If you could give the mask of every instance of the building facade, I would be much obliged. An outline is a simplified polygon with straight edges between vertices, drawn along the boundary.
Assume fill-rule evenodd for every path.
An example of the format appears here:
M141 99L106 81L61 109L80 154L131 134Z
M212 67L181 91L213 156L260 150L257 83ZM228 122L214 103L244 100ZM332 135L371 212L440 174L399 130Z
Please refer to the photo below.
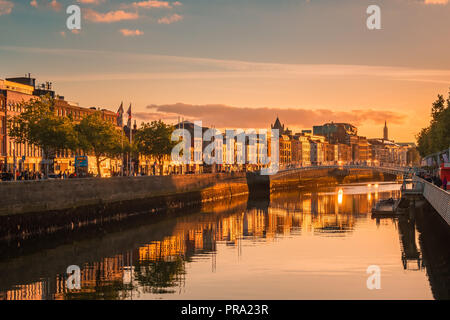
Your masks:
M71 115L75 121L79 121L84 117L95 112L100 112L103 119L117 125L116 113L104 109L88 108L79 107L76 103L65 101L63 97L56 95L49 83L39 86L36 85L36 79L29 75L25 77L9 78L4 80L0 79L0 170L7 172L43 172L48 164L49 172L60 173L72 173L75 169L75 154L67 150L56 150L53 159L44 159L45 156L39 147L25 143L19 143L8 136L7 125L8 119L19 115L24 110L21 110L21 104L28 102L33 99L36 99L43 95L48 95L55 99L55 114L62 117ZM108 176L122 164L119 160L107 159L101 163L104 175ZM97 175L97 170L95 158L88 155L90 165L88 170ZM119 131L122 128L117 127ZM79 155L83 155L80 151Z
M0 80L0 91L2 110L0 117L2 121L1 130L1 158L0 162L2 171L11 172L15 170L22 171L26 170L35 172L41 170L42 162L42 150L36 146L25 143L19 143L9 137L7 131L7 124L8 118L18 115L22 112L20 104L31 100L37 98L34 94L34 87L30 85L34 81L30 78L30 84L13 82L7 79L5 80Z

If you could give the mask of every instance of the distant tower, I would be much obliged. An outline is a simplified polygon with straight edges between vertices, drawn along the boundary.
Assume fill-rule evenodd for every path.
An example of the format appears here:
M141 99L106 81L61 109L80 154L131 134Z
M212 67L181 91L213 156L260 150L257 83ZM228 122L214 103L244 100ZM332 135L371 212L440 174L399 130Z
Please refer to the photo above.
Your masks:
M386 121L385 120L385 125L383 131L383 138L384 140L388 140L388 130Z
M272 126L271 124L271 129L278 129L279 131L279 135L284 134L285 130L284 127L284 125L282 125L278 117L278 115L275 122Z

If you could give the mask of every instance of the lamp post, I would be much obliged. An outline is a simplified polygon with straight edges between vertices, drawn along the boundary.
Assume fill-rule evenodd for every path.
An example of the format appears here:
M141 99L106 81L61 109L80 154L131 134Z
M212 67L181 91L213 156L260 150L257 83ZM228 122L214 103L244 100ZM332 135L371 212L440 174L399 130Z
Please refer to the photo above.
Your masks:
M18 180L17 179L16 170L16 157L15 142L12 143L13 149L13 169L14 181Z

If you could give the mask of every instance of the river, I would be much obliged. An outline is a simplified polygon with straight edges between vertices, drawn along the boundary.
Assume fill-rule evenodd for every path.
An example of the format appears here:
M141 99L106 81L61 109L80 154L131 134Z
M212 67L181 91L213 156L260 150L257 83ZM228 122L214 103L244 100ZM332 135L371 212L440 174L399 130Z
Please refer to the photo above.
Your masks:
M248 200L244 198L206 205L194 212L152 222L121 223L113 229L103 228L75 237L41 239L10 245L0 259L0 299L240 299L450 299L450 254L448 249L449 233L429 205L419 206L405 217L376 219L371 217L371 208L377 200L399 197L400 184L385 182L372 182L270 195L270 199ZM66 270L71 265L79 266L81 272L80 289L68 289ZM369 265L379 268L379 288L369 289L367 285Z

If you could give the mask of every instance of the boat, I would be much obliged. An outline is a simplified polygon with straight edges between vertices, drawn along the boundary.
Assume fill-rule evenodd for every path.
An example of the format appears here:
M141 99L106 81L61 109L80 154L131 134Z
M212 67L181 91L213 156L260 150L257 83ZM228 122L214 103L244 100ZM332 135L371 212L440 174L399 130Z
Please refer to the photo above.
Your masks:
M372 216L396 216L401 215L404 213L399 210L397 210L398 205L400 201L400 199L396 199L390 198L389 199L385 199L378 201L374 207L372 209Z

